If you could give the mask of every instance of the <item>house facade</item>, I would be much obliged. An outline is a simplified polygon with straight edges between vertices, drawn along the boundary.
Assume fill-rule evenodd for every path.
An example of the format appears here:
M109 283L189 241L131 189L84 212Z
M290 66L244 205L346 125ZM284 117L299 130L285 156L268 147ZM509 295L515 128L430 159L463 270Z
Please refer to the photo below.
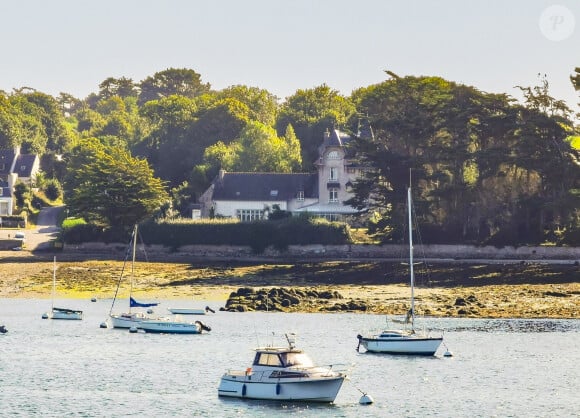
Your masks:
M267 218L276 204L279 209L296 214L307 213L333 221L342 220L345 216L357 213L356 209L343 203L351 197L350 186L361 173L363 168L358 166L353 158L349 157L346 146L351 140L350 136L337 130L325 131L322 143L319 148L319 157L315 164L317 173L251 173L229 172L221 170L208 189L200 198L202 218L217 216L238 218L242 221L249 221Z
M34 180L36 175L40 169L40 160L37 155L29 154L21 154L19 146L11 150L0 150L0 216L5 215L13 215L14 199L13 193L15 184L20 181L30 185Z

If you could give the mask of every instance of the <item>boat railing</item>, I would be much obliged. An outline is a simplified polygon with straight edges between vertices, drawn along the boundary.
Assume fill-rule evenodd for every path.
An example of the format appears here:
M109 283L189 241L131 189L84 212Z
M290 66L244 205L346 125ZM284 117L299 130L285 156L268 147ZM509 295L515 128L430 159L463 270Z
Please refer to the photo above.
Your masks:
M332 365L300 366L293 366L286 368L281 368L280 372L286 371L291 372L296 372L297 374L296 378L300 379L305 378L310 378L314 376L327 377L331 377L339 374L348 375L354 366L354 364L334 364ZM272 370L254 370L251 368L244 370L228 370L227 373L229 376L242 377L247 377L250 381L252 378L260 380L266 377L267 378L272 377ZM304 374L301 377L300 373Z

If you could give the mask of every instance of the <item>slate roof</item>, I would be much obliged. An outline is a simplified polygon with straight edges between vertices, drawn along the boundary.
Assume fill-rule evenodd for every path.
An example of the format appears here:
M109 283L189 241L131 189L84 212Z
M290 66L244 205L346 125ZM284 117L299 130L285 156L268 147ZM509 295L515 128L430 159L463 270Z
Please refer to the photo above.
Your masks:
M36 155L28 154L20 154L18 157L14 168L14 172L18 174L19 177L27 178L31 177L33 166L36 159Z
M213 193L213 200L252 201L288 201L297 197L299 191L304 191L304 198L318 198L318 174L302 173L287 174L279 173L248 173L234 172L230 173L226 172L221 179L219 178L214 182L215 186Z
M10 172L11 167L15 156L15 154L13 150L0 149L0 175L2 176L6 176L11 173Z

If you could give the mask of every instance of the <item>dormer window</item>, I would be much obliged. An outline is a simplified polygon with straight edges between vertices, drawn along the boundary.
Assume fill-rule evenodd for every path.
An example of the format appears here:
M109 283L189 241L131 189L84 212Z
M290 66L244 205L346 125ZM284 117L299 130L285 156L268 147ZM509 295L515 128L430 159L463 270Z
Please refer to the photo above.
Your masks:
M327 159L331 160L335 160L340 159L340 155L338 151L334 150L335 151L330 151L327 155Z
M21 165L20 167L20 171L25 171L26 170L26 166L25 165Z
M271 190L270 192L270 196L273 197L277 197L278 195L278 190Z

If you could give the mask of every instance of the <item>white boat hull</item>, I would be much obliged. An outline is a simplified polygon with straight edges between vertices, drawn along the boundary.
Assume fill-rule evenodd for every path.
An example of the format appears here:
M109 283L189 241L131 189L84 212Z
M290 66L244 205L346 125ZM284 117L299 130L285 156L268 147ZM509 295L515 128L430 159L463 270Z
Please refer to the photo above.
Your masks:
M130 329L131 328L138 327L141 322L148 319L150 319L143 314L139 313L133 313L129 314L111 314L109 317L109 322L112 328Z
M218 396L262 400L297 401L322 402L330 403L334 401L345 379L344 375L330 378L314 379L310 378L306 379L271 379L267 382L261 381L252 381L252 376L241 376L239 377L226 374L221 379L218 389Z
M434 355L442 342L443 337L422 337L392 338L368 337L370 338L361 337L360 340L361 345L369 352L393 354L414 355L421 355L430 356Z
M147 320L141 322L138 326L138 328L148 333L156 333L179 334L200 334L202 331L201 325L198 323L179 322L159 320Z
M47 313L47 315L48 319L59 320L82 320L83 318L83 313L80 311L65 311L55 310Z
M168 308L168 311L172 313L172 314L181 315L203 315L207 314L205 309L200 309L180 308Z

